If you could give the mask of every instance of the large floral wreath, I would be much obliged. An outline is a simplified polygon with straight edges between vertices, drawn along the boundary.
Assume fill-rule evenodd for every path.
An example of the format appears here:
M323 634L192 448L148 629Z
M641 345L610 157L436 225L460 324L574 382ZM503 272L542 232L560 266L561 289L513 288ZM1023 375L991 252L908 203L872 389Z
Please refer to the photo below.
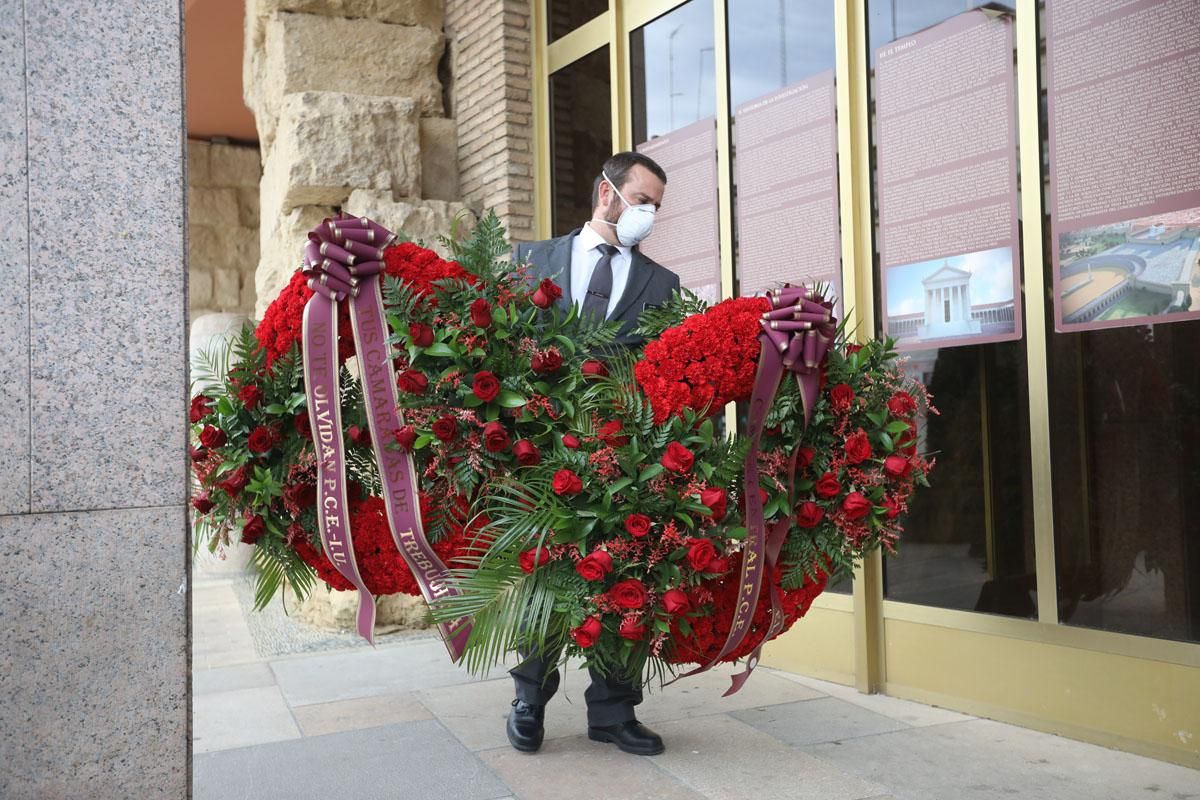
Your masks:
M751 399L772 301L762 297L731 299L708 308L688 294L643 315L637 333L649 343L632 353L613 346L619 325L583 319L559 306L560 288L550 280L530 282L525 266L507 264L504 231L490 213L464 243L445 239L452 261L409 241L385 249L383 291L402 419L386 446L408 453L420 479L420 520L435 552L454 572L455 594L432 604L436 619L473 618L466 664L483 669L519 646L565 646L564 656L582 655L591 666L633 677L683 664L740 659L803 616L824 588L873 548L895 549L909 498L933 465L918 453L917 419L931 410L924 388L904 375L890 342L848 343L840 331L819 368L816 398L788 379L773 394L758 442L721 433L724 407ZM314 291L299 270L253 331L246 329L227 353L212 354L191 407L197 544L220 548L236 537L255 546L259 606L266 604L285 580L303 594L319 579L335 590L351 588L323 551L315 508L317 472L301 360L301 316ZM418 583L392 540L354 362L355 342L343 315L338 347L352 545L365 586L371 593L418 592ZM747 537L747 458L758 468L755 506L776 536L777 550L741 644L723 653L737 606Z

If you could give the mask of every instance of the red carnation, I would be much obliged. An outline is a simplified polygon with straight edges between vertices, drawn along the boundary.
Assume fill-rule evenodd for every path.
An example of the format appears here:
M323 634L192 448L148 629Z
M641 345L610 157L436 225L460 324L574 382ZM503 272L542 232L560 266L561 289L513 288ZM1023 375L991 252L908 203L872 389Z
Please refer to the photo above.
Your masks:
M897 479L908 476L912 470L912 465L908 458L900 455L893 454L886 457L884 464L884 470L892 478Z
M247 446L251 453L261 454L270 450L274 442L270 430L263 426L258 426L249 434Z
M500 384L499 380L495 374L489 371L480 371L475 374L472 384L472 390L475 396L484 402L490 402L497 398L500 391Z
M694 454L680 443L674 441L668 445L661 462L667 470L682 474L690 471L694 462Z
M541 462L540 452L536 446L528 440L519 440L513 446L513 453L519 465L524 466L534 466Z
M558 371L561 368L563 361L561 354L557 348L550 347L543 351L539 351L534 354L531 359L531 368L535 373L542 374L551 374Z
M231 472L222 480L215 484L224 491L231 497L236 497L249 482L248 466L242 465Z
M214 449L225 445L227 441L227 434L221 429L211 425L206 425L200 433L199 438L202 446L208 449Z
M206 490L193 497L191 502L196 511L202 514L207 514L215 507L215 503L210 498L209 492Z
M674 588L669 590L663 594L662 599L663 608L670 614L682 614L690 610L691 605L687 594L678 588Z
M253 545L261 538L266 531L265 522L261 516L256 514L250 517L245 521L241 534L241 541L246 544Z
M198 395L192 398L189 415L189 419L191 423L198 423L206 416L212 412L211 403L211 399L202 395Z
M519 563L521 568L525 573L529 574L533 572L535 568L542 566L549 562L550 558L549 552L545 547L536 549L532 548L523 552L519 556Z
M581 492L583 487L582 482L579 476L571 470L565 468L557 471L553 478L552 487L555 494L561 496L572 496Z
M798 509L796 521L799 526L805 528L813 528L820 523L824 515L823 509L815 503L810 501L805 501Z
M532 294L530 298L531 302L537 307L543 309L547 309L562 296L562 289L550 279L546 278L541 281L538 287Z
M239 389L238 396L247 410L251 410L255 409L263 398L263 391L255 384L249 384Z
M431 327L422 323L410 323L409 328L409 335L410 341L413 346L424 348L428 347L433 344L434 338L434 333Z
M612 569L613 564L611 556L604 550L595 550L576 564L576 572L587 581L597 581L603 579Z
M428 386L428 379L420 370L407 369L398 375L397 382L400 389L406 392L414 394L423 394L426 390Z
M411 425L406 425L393 431L393 436L395 440L401 447L404 451L411 451L417 438L417 434L415 428Z
M686 543L687 549L686 557L691 568L698 572L709 572L708 566L716 557L716 551L712 542L707 539L691 539Z
M629 443L629 437L616 435L622 430L622 424L618 421L609 421L600 427L597 431L597 437L608 446L613 447L622 447Z
M848 462L852 464L859 464L872 456L872 450L866 433L860 428L857 432L847 438L844 448Z
M887 407L892 414L898 417L907 417L912 415L918 409L915 400L909 393L902 391L896 391L887 402Z
M640 609L646 604L647 594L645 587L639 580L630 578L617 583L611 588L607 594L614 604L621 608L628 609Z
M639 641L644 638L646 631L645 625L627 617L622 620L619 630L619 635L624 638L634 641Z
M296 432L303 437L310 439L312 438L312 434L309 415L307 410L302 410L293 417L293 426Z
M841 485L835 474L831 472L825 472L818 481L815 486L815 490L818 495L823 498L830 498L835 497L841 493L842 489Z
M507 431L501 423L497 421L492 421L485 425L483 431L483 436L485 449L489 452L496 453L506 451L511 443L511 439Z
M348 428L347 433L352 442L361 447L368 448L372 447L372 441L369 427L363 426L352 425Z
M582 648L588 648L594 645L601 633L602 629L600 618L596 616L590 616L578 627L571 630L570 634L577 645Z
M842 511L849 520L855 520L860 519L865 516L870 512L872 507L870 501L860 493L856 491L848 494L842 504Z
M440 440L447 443L452 441L458 436L458 425L456 420L451 415L444 415L434 422L432 426L432 433Z
M581 367L581 373L586 376L605 377L609 375L609 371L603 362L596 360L586 360Z
M575 436L571 434L564 434L561 439L563 446L569 449L578 449L580 445L580 440Z
M835 411L842 413L847 412L855 398L855 395L852 388L847 383L840 383L830 388L830 402Z
M649 533L652 523L649 517L643 514L638 513L634 513L627 516L624 523L624 527L629 534L635 538L640 538L644 537Z
M709 508L712 513L712 517L715 521L719 521L723 519L727 512L727 507L728 495L724 489L717 487L713 487L702 490L700 494L700 502Z
M472 323L477 327L485 329L491 327L493 321L490 303L483 298L477 298L470 306L469 312Z

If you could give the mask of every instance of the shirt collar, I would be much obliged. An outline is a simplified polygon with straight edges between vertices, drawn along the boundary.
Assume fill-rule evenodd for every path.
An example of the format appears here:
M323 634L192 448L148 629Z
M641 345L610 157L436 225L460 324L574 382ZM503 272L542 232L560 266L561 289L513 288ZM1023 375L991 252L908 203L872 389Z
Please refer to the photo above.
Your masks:
M585 223L582 228L579 236L585 252L589 252L602 244L608 244L590 224ZM628 258L632 248L619 245L616 245L620 254Z

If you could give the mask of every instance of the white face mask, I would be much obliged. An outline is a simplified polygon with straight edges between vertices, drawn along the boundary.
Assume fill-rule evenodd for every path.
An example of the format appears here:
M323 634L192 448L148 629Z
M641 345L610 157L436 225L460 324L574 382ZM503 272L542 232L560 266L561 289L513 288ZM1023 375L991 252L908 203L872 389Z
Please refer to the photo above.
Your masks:
M619 216L618 222L613 223L608 220L593 218L594 221L613 226L618 242L623 246L632 247L644 240L650 233L654 222L656 209L654 205L649 203L645 204L633 205L629 203L620 191L608 177L606 173L602 172L603 176L626 207Z

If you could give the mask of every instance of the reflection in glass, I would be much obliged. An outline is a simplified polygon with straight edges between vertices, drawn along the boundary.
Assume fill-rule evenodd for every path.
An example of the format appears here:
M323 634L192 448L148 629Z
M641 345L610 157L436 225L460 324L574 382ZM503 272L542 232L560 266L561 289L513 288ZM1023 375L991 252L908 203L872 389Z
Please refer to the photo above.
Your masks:
M713 10L712 0L692 0L631 33L630 43L633 101L633 140L636 145L715 114L715 60Z
M564 36L577 28L608 10L608 0L547 0L547 12L549 35L547 42L552 42Z
M728 22L731 104L734 108L753 99L835 66L834 0L728 0Z
M870 0L868 7L868 33L871 64L874 64L875 52L878 47L936 24L965 11L984 6L1001 7L1015 11L1015 0L1006 0L1002 2L981 2L977 0Z
M609 47L605 46L550 75L551 139L552 236L562 235L583 224L591 215L593 182L603 163L613 153L612 138L609 60Z

